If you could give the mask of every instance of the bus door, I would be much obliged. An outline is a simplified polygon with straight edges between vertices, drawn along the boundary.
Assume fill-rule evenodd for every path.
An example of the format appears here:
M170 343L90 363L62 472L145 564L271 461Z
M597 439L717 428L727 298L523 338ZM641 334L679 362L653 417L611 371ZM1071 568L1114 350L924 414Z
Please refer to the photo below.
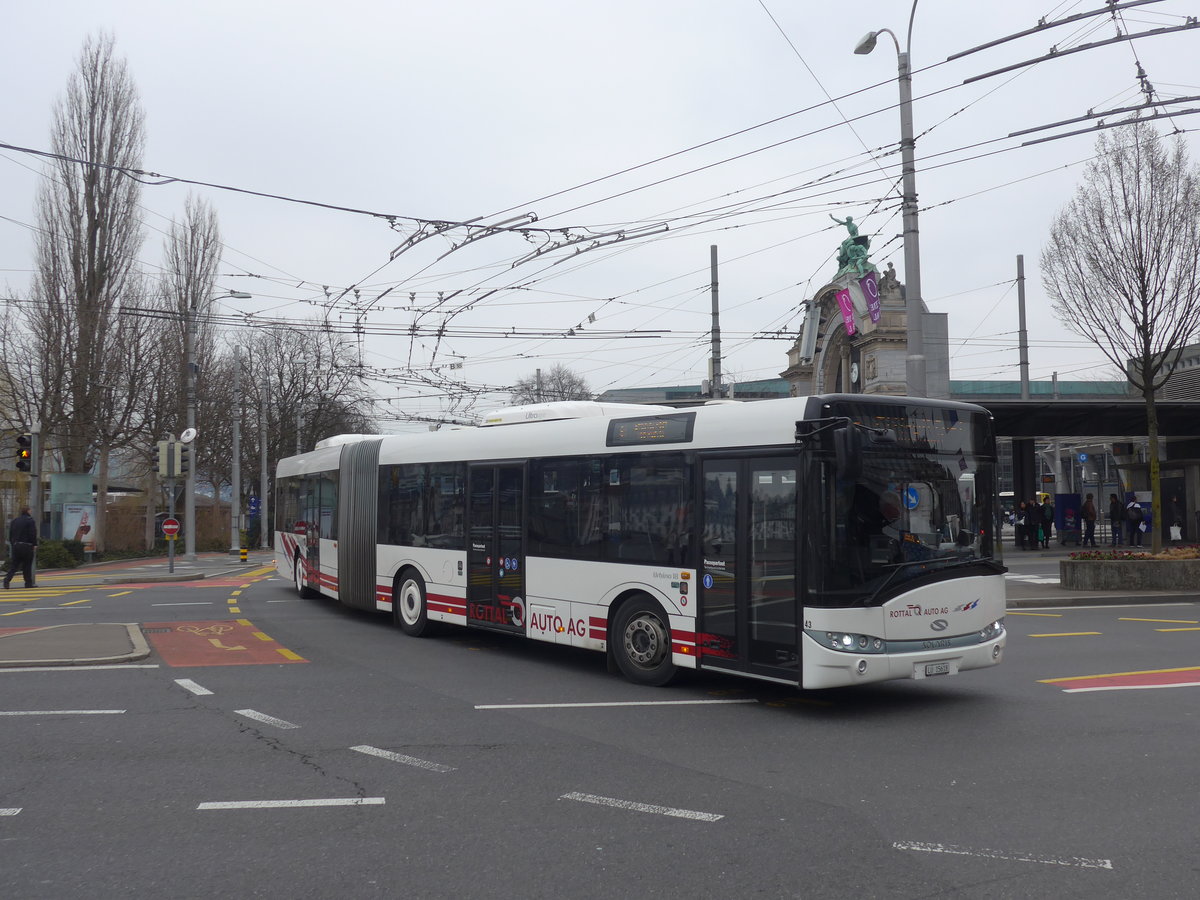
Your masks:
M794 457L708 458L702 464L701 560L700 565L698 641L702 649L702 665L761 674L793 680L799 679L799 602L797 594L797 471Z
M523 514L524 466L519 464L472 466L470 470L468 508L469 520L467 608L467 621L471 624L521 633L525 632L525 564L523 540Z

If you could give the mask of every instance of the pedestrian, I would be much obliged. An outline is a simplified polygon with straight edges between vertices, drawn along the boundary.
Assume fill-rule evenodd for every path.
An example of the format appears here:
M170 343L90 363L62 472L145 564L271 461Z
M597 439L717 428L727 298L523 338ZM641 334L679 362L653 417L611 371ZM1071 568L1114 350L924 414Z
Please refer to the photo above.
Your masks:
M1135 496L1126 507L1126 517L1128 528L1128 539L1127 543L1131 546L1142 546L1142 542L1145 524L1143 510Z
M1122 526L1124 519L1124 508L1117 495L1113 492L1110 496L1109 518L1111 530L1111 542L1112 546L1119 546L1122 542Z
M1082 546L1089 546L1096 547L1095 536L1095 532L1097 516L1097 512L1092 493L1088 493L1082 508L1082 515L1084 526L1084 530Z
M1048 549L1050 540L1052 536L1055 510L1048 493L1041 508L1043 530L1042 533L1042 547Z
M1043 538L1043 525L1039 502L1036 497L1029 502L1027 510L1027 537L1032 545L1030 549L1040 549Z
M1021 501L1018 506L1015 512L1014 523L1015 541L1016 547L1026 550L1027 506L1026 501Z
M30 507L22 507L21 514L12 520L9 531L10 553L10 566L3 579L3 589L10 589L12 580L19 567L24 579L24 587L29 588L34 587L33 565L37 543L37 529L36 524L30 513Z

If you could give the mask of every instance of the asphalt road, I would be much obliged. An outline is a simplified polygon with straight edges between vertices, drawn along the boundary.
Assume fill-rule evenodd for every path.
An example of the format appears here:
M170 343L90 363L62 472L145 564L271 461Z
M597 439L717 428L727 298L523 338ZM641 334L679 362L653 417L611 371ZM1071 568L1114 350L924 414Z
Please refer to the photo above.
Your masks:
M1193 603L1013 611L1006 662L996 669L933 680L809 694L704 673L665 689L639 688L610 675L598 655L460 629L429 639L407 638L381 617L345 610L328 601L299 601L284 581L247 579L127 588L97 587L38 597L20 625L113 621L148 623L154 654L144 661L102 669L0 670L0 893L11 898L136 897L683 897L1193 897L1200 893L1195 786L1200 780L1197 687L1130 687L1125 681L1195 677L1127 673L1200 667L1200 605Z

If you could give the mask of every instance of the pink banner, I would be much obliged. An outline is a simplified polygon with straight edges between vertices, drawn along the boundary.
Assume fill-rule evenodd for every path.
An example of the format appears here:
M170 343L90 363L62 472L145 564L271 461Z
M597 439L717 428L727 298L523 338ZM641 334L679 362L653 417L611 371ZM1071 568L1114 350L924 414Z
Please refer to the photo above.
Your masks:
M856 327L854 316L853 307L849 291L845 289L837 291L836 296L839 307L842 313L847 334L853 336L856 332Z
M881 308L875 272L869 272L859 280L859 284L866 298L869 316L872 323L879 323L881 315Z

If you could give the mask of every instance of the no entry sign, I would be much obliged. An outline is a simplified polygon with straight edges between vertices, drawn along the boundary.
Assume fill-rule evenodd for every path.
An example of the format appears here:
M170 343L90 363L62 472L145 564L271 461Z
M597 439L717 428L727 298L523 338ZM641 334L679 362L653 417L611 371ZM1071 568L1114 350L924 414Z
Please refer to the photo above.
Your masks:
M172 518L168 518L163 521L162 526L163 534L169 537L173 537L177 535L180 529L180 522L176 519Z

